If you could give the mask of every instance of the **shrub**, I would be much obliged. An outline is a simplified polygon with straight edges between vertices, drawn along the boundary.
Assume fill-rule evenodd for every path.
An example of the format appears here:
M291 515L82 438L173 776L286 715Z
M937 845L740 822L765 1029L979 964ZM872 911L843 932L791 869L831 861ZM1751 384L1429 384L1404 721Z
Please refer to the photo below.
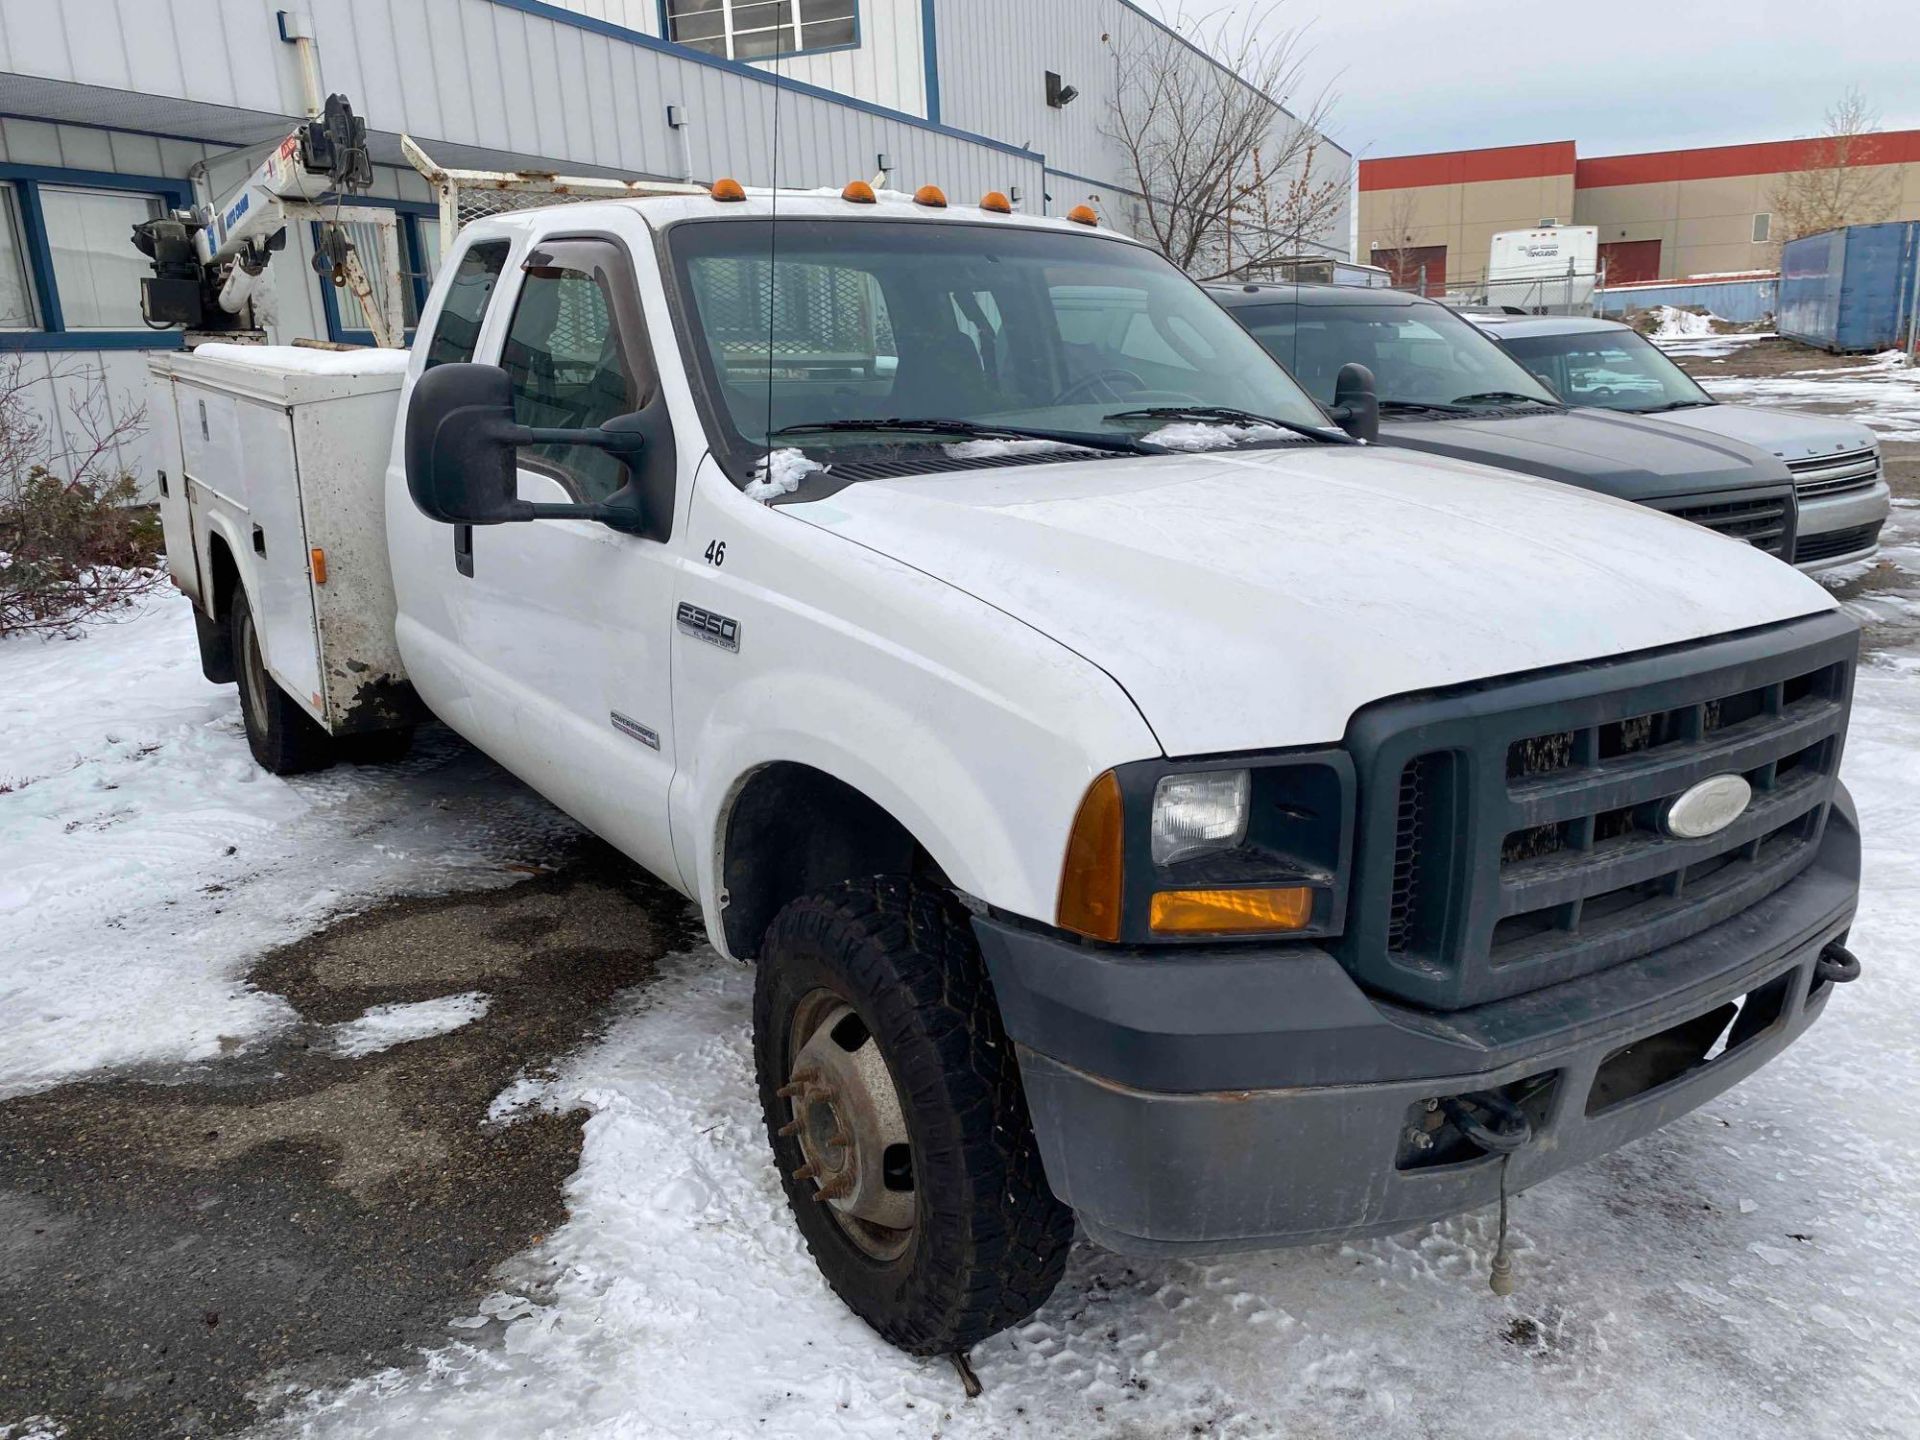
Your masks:
M63 450L30 401L29 387L48 383L29 374L21 355L0 364L0 636L23 632L70 633L82 623L121 609L164 578L154 564L161 545L157 517L138 503L137 482L119 463L120 446L138 437L145 417L139 409L116 415L108 400L103 373L82 374L69 409L71 432L82 438Z

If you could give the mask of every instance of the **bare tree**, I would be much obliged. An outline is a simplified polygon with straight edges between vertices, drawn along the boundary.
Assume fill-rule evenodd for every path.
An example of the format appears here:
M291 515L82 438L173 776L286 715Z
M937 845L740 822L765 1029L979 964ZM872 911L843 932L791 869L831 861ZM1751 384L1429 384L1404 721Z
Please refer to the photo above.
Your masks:
M1826 113L1824 134L1812 143L1812 162L1807 168L1782 176L1769 199L1773 214L1772 238L1778 243L1847 224L1876 222L1889 216L1899 198L1897 170L1878 159L1884 145L1878 136L1880 113L1857 88L1851 88Z
M1349 163L1322 136L1333 100L1327 92L1292 114L1285 103L1301 82L1305 55L1299 32L1275 29L1277 3L1256 9L1236 23L1228 13L1203 22L1176 15L1171 29L1142 25L1112 44L1117 79L1103 132L1122 150L1129 188L1140 193L1149 239L1173 262L1202 280L1270 274L1281 261L1323 243L1323 237L1344 209L1350 189ZM1193 52L1197 49L1217 63L1209 65Z
M1378 229L1371 240L1370 262L1387 269L1396 285L1408 284L1409 274L1416 264L1415 255L1417 248L1413 233L1417 199L1410 189L1395 191Z

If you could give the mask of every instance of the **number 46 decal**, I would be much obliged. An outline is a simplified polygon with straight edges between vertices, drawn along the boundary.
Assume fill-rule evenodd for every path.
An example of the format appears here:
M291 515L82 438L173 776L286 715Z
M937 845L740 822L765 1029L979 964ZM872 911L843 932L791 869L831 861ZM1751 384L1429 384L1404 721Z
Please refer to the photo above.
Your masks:
M724 566L726 551L726 545L724 541L715 540L709 542L704 553L704 558L709 565L716 567Z

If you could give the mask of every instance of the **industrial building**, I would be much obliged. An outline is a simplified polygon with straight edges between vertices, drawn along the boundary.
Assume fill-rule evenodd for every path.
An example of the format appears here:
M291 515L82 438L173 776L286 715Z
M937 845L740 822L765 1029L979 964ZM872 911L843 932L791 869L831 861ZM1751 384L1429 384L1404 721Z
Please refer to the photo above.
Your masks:
M1493 234L1552 223L1596 226L1600 261L1608 285L1746 274L1776 269L1782 236L1774 223L1774 199L1787 175L1832 165L1833 146L1819 139L1786 141L1583 158L1570 141L1368 159L1359 164L1358 257L1389 268L1401 283L1418 284L1423 275L1431 292L1475 283L1484 276ZM1848 159L1885 177L1872 187L1887 197L1886 213L1848 215L1849 222L1920 218L1920 129L1862 136L1850 147Z
M326 90L344 93L367 122L377 171L372 200L398 212L411 309L431 282L437 248L428 189L400 154L403 132L444 165L676 180L731 175L750 185L821 186L885 171L897 186L937 182L961 197L1002 189L1024 210L1057 214L1088 200L1118 229L1140 228L1139 203L1107 130L1119 47L1159 22L1122 0L628 0L63 0L56 4L0 4L0 349L26 356L53 427L75 427L74 402L104 386L116 408L140 403L145 351L180 339L142 324L138 283L146 264L127 239L134 222L234 185L304 115L294 33L311 30ZM354 301L310 269L312 235L296 233L274 266L277 340L367 338ZM1351 215L1344 210L1302 248L1346 256ZM1352 158L1327 140L1315 164L1344 175ZM1182 46L1183 64L1212 65L1198 50ZM1299 123L1276 106L1275 127Z

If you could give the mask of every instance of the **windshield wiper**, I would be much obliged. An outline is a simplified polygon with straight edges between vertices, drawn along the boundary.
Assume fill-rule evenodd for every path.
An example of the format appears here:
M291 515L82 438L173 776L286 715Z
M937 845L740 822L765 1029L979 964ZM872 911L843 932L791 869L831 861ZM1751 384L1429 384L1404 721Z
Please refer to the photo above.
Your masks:
M1117 412L1102 416L1106 421L1122 421L1134 419L1187 419L1270 427L1326 443L1355 444L1360 443L1340 430L1316 427L1229 407L1202 405L1193 406L1167 405Z
M1452 404L1456 406L1466 406L1481 402L1517 401L1557 408L1556 403L1540 399L1539 397L1518 392L1495 390L1455 397Z
M1448 414L1462 414L1470 412L1471 407L1465 405L1434 402L1423 402L1382 397L1377 401L1382 412L1393 411L1419 411Z
M1655 414L1690 408L1702 408L1718 403L1708 400L1680 400L1663 404L1635 412L1643 414Z
M841 432L903 433L966 439L1043 440L1108 452L1145 455L1166 453L1162 448L1119 436L1045 429L984 424L962 419L928 418L839 419L791 424L770 432L769 439L808 434L827 434Z

